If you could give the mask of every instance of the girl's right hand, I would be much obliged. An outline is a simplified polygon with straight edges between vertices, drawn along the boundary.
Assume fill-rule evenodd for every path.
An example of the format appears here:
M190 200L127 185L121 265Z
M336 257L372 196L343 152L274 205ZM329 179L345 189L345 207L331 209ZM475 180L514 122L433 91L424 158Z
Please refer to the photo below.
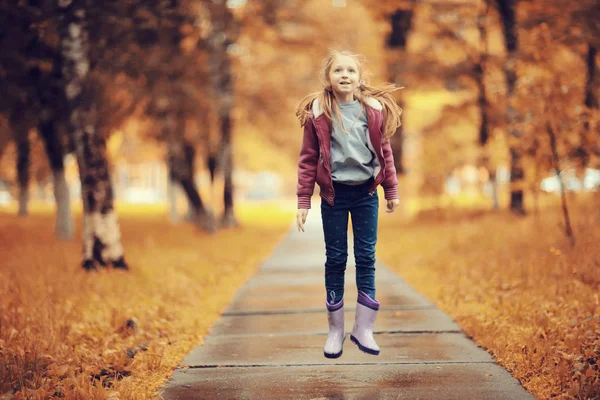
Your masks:
M309 210L307 209L298 209L297 214L297 221L298 231L300 231L304 232L304 224L306 221L307 215Z

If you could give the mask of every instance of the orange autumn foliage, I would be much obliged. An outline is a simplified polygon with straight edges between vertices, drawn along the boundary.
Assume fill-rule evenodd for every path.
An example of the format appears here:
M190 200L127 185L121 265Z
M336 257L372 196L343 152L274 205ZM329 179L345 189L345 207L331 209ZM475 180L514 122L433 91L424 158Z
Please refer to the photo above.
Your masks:
M0 398L4 394L19 399L46 399L52 397L66 399L145 399L153 397L185 355L202 340L239 287L250 277L275 246L289 226L293 215L289 210L261 206L241 206L238 211L242 227L211 235L200 232L190 224L170 225L163 209L151 212L120 210L123 238L132 268L130 272L103 270L97 273L85 273L80 266L80 241L60 242L53 236L53 213L37 212L26 220L6 213L0 213L0 250L3 260L0 272Z
M486 349L530 391L539 398L582 399L596 399L600 397L600 376L598 362L600 358L600 231L597 192L580 199L570 199L577 242L572 249L564 235L558 199L545 200L539 217L517 218L504 211L493 213L485 210L475 211L445 210L427 212L407 226L402 223L399 215L381 219L378 254L383 263L399 273L409 283L452 317L475 342Z

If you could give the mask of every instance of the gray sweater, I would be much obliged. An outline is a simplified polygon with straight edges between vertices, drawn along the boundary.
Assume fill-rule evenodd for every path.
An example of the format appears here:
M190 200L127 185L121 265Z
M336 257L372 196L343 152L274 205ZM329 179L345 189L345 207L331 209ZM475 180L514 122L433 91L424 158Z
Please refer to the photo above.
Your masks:
M339 104L341 112L342 123L347 133L344 132L334 116L333 128L331 136L331 157L330 161L332 176L334 182L356 185L364 183L372 177L374 172L373 163L374 155L369 148L367 142L368 128L365 110L361 110L361 106L358 100L354 100L353 102L344 104Z

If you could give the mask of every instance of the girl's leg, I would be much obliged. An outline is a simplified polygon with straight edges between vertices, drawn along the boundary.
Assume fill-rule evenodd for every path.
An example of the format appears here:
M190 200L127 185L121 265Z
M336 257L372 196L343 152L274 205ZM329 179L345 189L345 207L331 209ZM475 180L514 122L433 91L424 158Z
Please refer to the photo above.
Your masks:
M356 264L356 282L358 291L362 291L372 299L375 299L375 248L377 240L378 216L379 203L376 191L372 197L367 193L354 201L350 210L351 214L354 240L354 252Z
M378 204L378 197L376 192L372 197L367 193L362 194L358 193L351 209L352 222L354 238L354 251L356 262L356 277L358 293L354 326L350 336L352 341L363 351L369 354L380 355L380 349L376 342L373 334L374 324L381 304L375 299L375 247L377 239Z
M342 196L336 195L336 200L333 207L323 200L321 202L321 210L326 251L325 276L326 297L329 304L334 304L339 302L343 298L344 292L344 276L347 262L348 250L348 241L347 237L348 225L348 201Z

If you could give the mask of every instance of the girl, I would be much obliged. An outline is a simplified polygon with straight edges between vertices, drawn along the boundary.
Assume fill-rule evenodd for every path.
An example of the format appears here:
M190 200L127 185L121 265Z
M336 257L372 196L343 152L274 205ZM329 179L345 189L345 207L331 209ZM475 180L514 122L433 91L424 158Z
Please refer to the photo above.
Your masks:
M297 195L298 199L297 225L299 230L303 231L316 181L320 188L322 221L326 248L325 281L329 328L329 332L324 348L325 358L336 358L341 356L345 338L343 301L344 289L344 276L347 259L347 235L349 213L352 219L358 295L354 326L350 338L364 352L378 356L380 350L373 337L373 327L380 304L375 298L375 247L377 238L378 204L377 185L382 184L387 202L387 212L393 212L399 204L396 172L389 139L400 125L401 110L391 93L399 88L389 83L378 88L365 85L362 64L357 55L344 51L332 53L325 59L319 75L323 90L309 95L300 102L296 113L304 129L302 147L299 158Z

